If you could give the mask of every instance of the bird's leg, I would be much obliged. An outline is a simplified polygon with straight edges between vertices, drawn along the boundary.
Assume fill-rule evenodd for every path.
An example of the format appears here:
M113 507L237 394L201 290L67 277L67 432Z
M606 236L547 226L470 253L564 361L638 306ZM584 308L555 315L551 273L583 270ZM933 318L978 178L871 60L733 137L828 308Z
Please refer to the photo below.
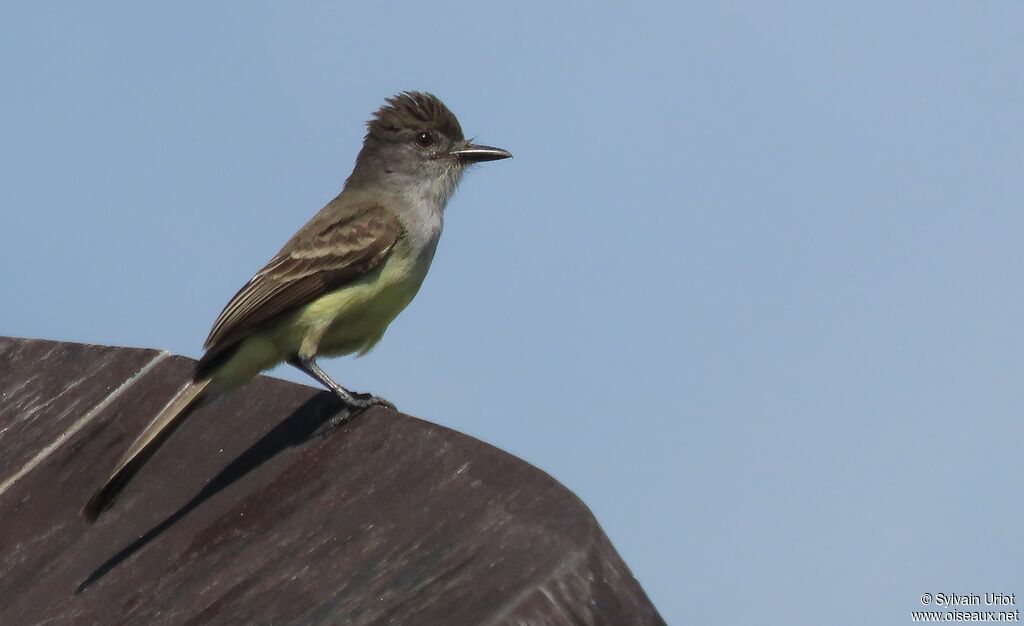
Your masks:
M329 389L347 405L352 408L363 409L376 405L380 405L392 409L396 407L386 399L367 393L353 392L343 387L332 379L320 367L316 362L315 357L305 357L297 355L288 360L288 363L306 373Z

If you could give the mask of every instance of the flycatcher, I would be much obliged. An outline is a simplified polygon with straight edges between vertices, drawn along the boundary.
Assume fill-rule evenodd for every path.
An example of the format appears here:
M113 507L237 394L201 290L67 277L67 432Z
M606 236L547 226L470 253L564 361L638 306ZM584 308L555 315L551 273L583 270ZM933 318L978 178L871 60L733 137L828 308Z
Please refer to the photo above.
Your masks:
M341 193L305 224L261 270L231 299L213 325L193 378L162 410L131 446L107 481L83 508L83 515L92 522L109 506L132 477L193 411L279 363L287 362L318 380L354 410L376 405L393 406L381 397L349 391L330 378L317 364L316 357L367 353L381 339L388 326L416 295L431 263L442 229L444 209L468 165L512 157L506 150L467 142L456 116L434 95L407 91L388 99L367 124L368 130L352 171Z

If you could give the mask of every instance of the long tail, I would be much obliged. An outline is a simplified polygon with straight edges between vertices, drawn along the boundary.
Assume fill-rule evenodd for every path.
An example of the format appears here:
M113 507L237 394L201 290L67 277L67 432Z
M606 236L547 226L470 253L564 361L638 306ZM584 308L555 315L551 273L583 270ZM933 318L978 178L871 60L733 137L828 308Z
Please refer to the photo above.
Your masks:
M138 471L153 455L156 451L187 418L193 412L203 404L205 399L203 392L211 381L207 379L190 383L181 389L175 397L166 405L132 445L110 477L82 509L82 515L90 522L95 521L100 514L112 505L118 495Z

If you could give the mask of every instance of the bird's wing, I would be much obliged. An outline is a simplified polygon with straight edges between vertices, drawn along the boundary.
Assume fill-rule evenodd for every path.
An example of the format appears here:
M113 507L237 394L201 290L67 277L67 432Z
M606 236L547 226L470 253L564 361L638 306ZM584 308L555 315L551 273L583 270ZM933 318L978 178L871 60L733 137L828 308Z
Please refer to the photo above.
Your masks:
M208 356L221 352L268 322L352 281L381 264L404 231L393 213L376 204L371 203L339 209L329 205L288 242L285 247L232 298L216 320L204 345Z

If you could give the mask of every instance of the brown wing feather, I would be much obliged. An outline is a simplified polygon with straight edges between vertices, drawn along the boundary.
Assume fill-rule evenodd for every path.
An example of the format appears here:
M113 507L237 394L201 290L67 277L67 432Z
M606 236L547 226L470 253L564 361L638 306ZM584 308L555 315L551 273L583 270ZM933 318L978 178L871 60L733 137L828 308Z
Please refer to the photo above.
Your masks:
M342 208L329 205L308 224L262 269L231 299L216 321L205 343L208 356L226 349L271 320L312 301L323 294L336 289L380 264L402 234L402 227L393 214L375 203L356 207Z

